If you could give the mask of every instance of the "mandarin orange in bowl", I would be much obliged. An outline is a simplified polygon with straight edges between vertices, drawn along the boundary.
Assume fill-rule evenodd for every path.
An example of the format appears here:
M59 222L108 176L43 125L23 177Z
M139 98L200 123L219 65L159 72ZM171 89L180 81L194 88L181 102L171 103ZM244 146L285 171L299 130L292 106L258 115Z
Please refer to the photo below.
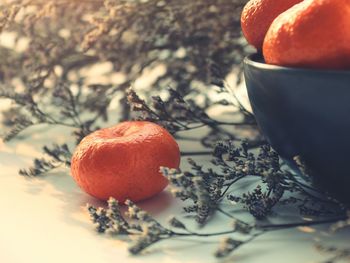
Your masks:
M166 178L161 174L159 170L161 166L172 168L179 168L180 160L180 153L179 148L175 140L169 132L160 126L151 122L141 121L127 121L111 127L98 130L90 134L83 139L77 147L73 155L71 163L71 174L79 186L87 193L101 200L106 200L110 197L113 197L122 203L127 199L135 202L149 198L159 193L167 186L168 182Z
M271 24L275 18L288 9L303 0L250 0L245 6L242 12L241 19L242 32L249 43L253 46L260 51L262 48L265 36Z
M263 53L266 63L276 65L294 67L329 69L350 69L350 0L304 0L279 15L271 24L265 36L263 46Z

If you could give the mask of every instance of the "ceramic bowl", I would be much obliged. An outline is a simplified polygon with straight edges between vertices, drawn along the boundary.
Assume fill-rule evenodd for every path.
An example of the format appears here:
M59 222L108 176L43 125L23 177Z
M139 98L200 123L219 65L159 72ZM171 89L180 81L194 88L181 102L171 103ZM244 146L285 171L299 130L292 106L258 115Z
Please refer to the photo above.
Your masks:
M262 132L275 150L284 158L291 161L294 156L301 156L314 179L314 182L343 200L350 201L350 71L318 70L285 67L269 65L264 62L260 55L254 54L244 59L244 73L249 99L258 124Z

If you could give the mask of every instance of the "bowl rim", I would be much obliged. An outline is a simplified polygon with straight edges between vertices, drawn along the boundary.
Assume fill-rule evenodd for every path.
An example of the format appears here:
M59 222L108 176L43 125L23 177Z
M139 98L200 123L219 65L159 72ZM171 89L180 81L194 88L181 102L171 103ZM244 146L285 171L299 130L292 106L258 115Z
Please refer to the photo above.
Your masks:
M269 64L256 61L256 57L258 57L263 58L262 54L257 52L252 54L248 55L244 58L243 63L252 67L265 70L276 71L289 71L310 73L325 74L345 74L350 75L350 70L320 69L303 68L303 67L298 68L294 67L279 66L277 65Z

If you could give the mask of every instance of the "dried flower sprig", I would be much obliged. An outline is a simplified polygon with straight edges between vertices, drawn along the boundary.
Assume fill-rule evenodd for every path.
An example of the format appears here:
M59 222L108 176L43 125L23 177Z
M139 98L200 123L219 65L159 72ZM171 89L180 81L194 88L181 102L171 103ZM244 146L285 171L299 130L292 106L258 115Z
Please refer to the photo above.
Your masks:
M4 140L8 141L13 139L26 129L38 125L46 125L61 126L71 128L76 136L79 143L80 139L94 130L93 125L98 119L87 119L84 121L81 120L81 114L77 108L81 102L73 95L71 90L62 86L56 86L52 93L53 94L45 94L48 100L45 104L42 99L40 104L38 101L40 100L35 98L32 92L16 92L14 86L12 90L4 87L0 88L0 98L8 99L12 101L14 106L6 111L3 112L3 124L11 129L10 131L3 136ZM48 104L52 104L56 106L57 111L53 113L48 108Z
M42 175L50 171L63 165L70 166L71 162L71 158L72 154L67 144L58 145L54 144L51 148L47 146L43 146L43 150L48 157L42 158L35 158L33 162L33 166L27 169L20 169L19 174L25 176L37 176Z
M195 213L197 222L201 224L205 223L215 211L220 211L219 204L228 199L233 205L242 204L256 219L262 219L266 217L276 205L293 205L297 206L302 214L307 215L339 215L345 212L344 207L334 199L322 197L320 191L309 186L307 188L315 193L312 194L299 185L300 178L288 170L283 168L283 163L278 154L267 145L260 146L257 153L250 149L248 142L242 142L238 147L236 142L230 141L226 142L219 142L214 149L214 157L211 162L215 165L215 170L212 168L205 169L189 158L189 162L192 171L183 171L161 167L161 171L169 180L171 186L171 190L174 195L182 200L190 200L192 204L183 208L189 213ZM254 177L257 180L256 185L251 191L246 192L239 196L231 194L230 191L240 182ZM321 203L323 202L327 203L327 205Z
M130 253L134 254L138 254L147 248L162 240L178 237L196 236L200 237L217 236L231 234L237 232L243 234L250 234L252 228L242 221L237 221L236 227L230 230L224 232L210 233L199 233L189 230L184 223L179 220L175 217L171 217L168 222L169 227L165 227L146 212L129 200L125 201L128 210L123 216L118 203L115 199L111 198L108 201L108 208L97 208L91 205L86 205L92 221L96 225L96 229L99 233L103 233L107 232L113 235L131 235L134 239L129 248ZM221 252L219 256L223 256L224 253L227 254L239 246L230 247L230 251ZM236 241L242 244L250 241Z
M151 121L157 123L167 128L170 132L174 134L179 131L183 131L206 126L213 127L220 125L255 125L255 122L247 123L249 122L224 122L216 120L208 116L204 109L200 108L193 100L185 100L183 96L175 90L170 88L169 90L169 96L165 101L159 96L153 96L151 103L153 107L149 107L146 102L139 97L134 90L128 88L127 94L128 102L131 107L132 112L138 113L137 119Z
M324 220L320 220L281 224L256 224L248 223L238 219L234 219L234 223L232 228L226 231L207 233L191 231L184 223L175 217L171 217L168 222L169 227L165 226L152 217L152 216L129 200L124 203L127 207L127 212L123 214L119 205L115 199L111 198L108 201L108 208L97 208L91 205L87 205L87 209L90 215L92 221L95 225L98 233L108 233L115 236L127 236L132 237L130 242L129 251L132 254L140 254L146 249L160 241L180 237L198 237L221 236L225 236L218 248L213 254L217 257L225 257L247 243L253 242L256 238L268 232L300 226L309 226L334 222L340 217ZM233 236L238 233L238 236Z
M206 146L212 146L215 141L221 138L234 140L237 139L235 135L222 128L221 125L242 126L246 126L256 128L256 122L252 119L247 119L234 122L226 122L217 120L209 116L206 112L210 106L202 108L192 99L187 99L174 89L168 88L168 96L166 100L164 100L159 96L152 96L150 103L148 103L139 97L134 90L130 88L127 91L127 98L134 118L141 120L152 121L166 128L171 133L175 135L181 131L186 131L204 127L209 127L210 129L209 133L201 139L202 144Z
M118 203L115 199L111 198L108 201L108 209L100 208L95 208L94 206L88 205L88 209L92 221L96 224L96 228L99 233L109 232L110 234L117 235L134 235L136 238L129 248L130 253L134 254L138 254L151 245L161 240L169 238L181 234L164 227L156 220L146 212L137 206L128 199L125 203L128 209L125 215L129 220L133 220L133 222L128 223L122 214ZM174 218L170 220L170 225L176 228L183 226L185 226Z

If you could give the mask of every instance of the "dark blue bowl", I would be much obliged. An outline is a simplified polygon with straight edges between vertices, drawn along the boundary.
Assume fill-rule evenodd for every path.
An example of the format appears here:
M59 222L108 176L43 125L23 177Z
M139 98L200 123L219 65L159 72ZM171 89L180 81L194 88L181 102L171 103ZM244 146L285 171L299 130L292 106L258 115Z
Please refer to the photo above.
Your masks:
M295 156L301 156L313 178L314 182L343 200L350 201L350 71L338 71L291 68L265 64L260 55L254 54L244 59L244 72L247 89L252 108L260 129L274 149L284 158L291 160Z

